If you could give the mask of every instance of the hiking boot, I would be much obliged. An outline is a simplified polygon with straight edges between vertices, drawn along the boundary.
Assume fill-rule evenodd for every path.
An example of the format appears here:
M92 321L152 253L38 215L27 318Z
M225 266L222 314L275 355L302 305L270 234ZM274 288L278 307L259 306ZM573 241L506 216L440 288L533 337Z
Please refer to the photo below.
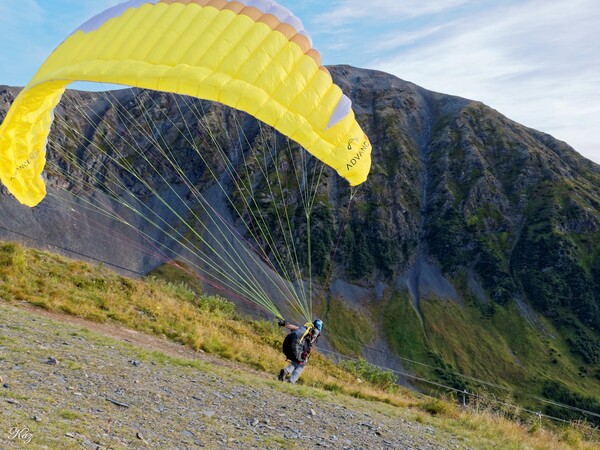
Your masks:
M285 375L285 370L283 369L282 368L278 376L278 380L280 381L284 381Z

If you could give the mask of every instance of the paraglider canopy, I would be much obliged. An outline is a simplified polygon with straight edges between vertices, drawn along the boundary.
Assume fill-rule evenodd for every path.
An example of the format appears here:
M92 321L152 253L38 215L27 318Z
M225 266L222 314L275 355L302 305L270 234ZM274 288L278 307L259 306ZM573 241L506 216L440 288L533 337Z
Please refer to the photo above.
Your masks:
M297 142L316 157L334 169L353 186L365 181L369 171L371 146L367 137L355 119L350 100L333 81L327 69L321 65L320 58L300 20L285 8L270 0L131 0L109 9L86 22L68 37L50 56L14 102L0 129L0 179L21 203L33 207L44 198L46 191L41 175L45 164L46 144L54 110L67 86L76 80L126 85L193 96L222 103L249 113Z

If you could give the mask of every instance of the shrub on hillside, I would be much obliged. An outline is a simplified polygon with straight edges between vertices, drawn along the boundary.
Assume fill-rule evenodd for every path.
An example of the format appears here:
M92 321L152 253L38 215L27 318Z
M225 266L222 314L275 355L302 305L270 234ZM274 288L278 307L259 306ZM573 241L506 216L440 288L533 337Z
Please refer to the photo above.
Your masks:
M213 312L219 312L225 315L231 315L235 310L235 305L234 303L219 296L201 296L199 299L199 307L204 310L207 310Z
M382 389L387 389L395 385L397 377L392 371L378 367L368 363L367 361L362 358L355 360L349 360L339 363L339 366L356 376L356 377L372 384Z
M25 270L25 256L22 247L17 244L13 243L5 243L0 245L0 267L10 269L14 271L19 273Z

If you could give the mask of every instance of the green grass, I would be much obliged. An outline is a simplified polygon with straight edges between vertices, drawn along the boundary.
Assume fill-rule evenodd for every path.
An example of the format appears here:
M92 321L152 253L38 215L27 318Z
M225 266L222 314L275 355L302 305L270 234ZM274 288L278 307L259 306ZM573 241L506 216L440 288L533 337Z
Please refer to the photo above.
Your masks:
M115 322L142 332L166 337L194 349L212 353L271 374L276 374L284 362L280 352L284 334L274 323L250 320L237 314L232 303L224 299L199 295L179 280L173 283L155 278L136 280L123 277L107 269L11 244L0 243L0 300L17 303L25 301L53 311L62 311L99 322ZM516 312L509 309L498 312L483 326L480 309L471 306L463 308L453 303L432 299L423 299L421 306L425 320L421 320L406 294L398 293L389 303L379 306L385 318L383 331L389 335L394 351L417 360L441 361L466 372L493 377L496 373L490 366L491 354L502 376L520 376L527 381L546 370L552 374L565 370L570 377L574 366L566 356L567 352L562 342L539 339L525 324L514 320ZM507 442L503 436L510 435L534 448L543 448L548 439L560 443L552 448L570 448L565 442L577 442L580 448L591 448L575 429L563 432L564 440L555 434L539 438L517 423L495 420L493 414L460 410L450 401L417 396L401 388L390 389L385 375L366 365L353 372L316 353L311 360L311 368L304 373L298 386L280 386L268 375L263 381L277 389L293 390L296 395L332 399L346 404L353 398L371 401L374 409L385 410L387 414L409 414L415 420L431 423L460 435L469 436L469 442L484 448L494 448L489 442ZM332 334L349 335L367 345L373 339L374 331L370 322L352 309L334 299L327 312ZM85 420L75 411L59 411L58 416L66 421ZM205 364L170 358L171 363L206 370ZM515 353L531 360L537 367L515 364ZM153 352L140 355L140 360L168 358ZM576 378L568 387L583 389L587 382ZM551 372L548 365L557 358L566 360ZM414 365L415 373L432 369ZM67 367L72 370L80 370L76 363ZM248 374L242 372L238 377L249 378ZM337 321L347 326L336 328ZM510 328L512 337L506 337Z
M366 316L364 312L360 312L344 304L340 299L332 298L328 303L326 310L322 315L325 324L328 340L335 350L346 355L356 357L360 356L365 345L369 345L374 340L374 333L371 323Z
M174 285L183 285L195 293L200 295L203 291L202 286L197 276L196 277L185 263L178 261L171 261L173 262L166 263L156 268L147 274L147 277L151 278L153 277Z
M421 306L425 322L424 326L431 354L439 355L439 360L432 364L437 367L444 365L452 372L455 368L457 373L503 386L505 389L496 390L496 394L502 397L517 398L522 405L538 408L546 406L534 400L529 394L542 396L543 380L561 380L572 392L600 398L600 387L594 378L580 375L582 362L570 354L566 343L549 323L539 319L544 331L535 329L522 317L514 303L504 307L496 305L492 317L483 317L480 309L473 305L464 307L450 301L435 299L422 299ZM415 371L427 377L432 377L446 381L453 378L451 373L441 374L440 370L435 371L415 366ZM465 380L471 389L485 390L486 386L475 381ZM590 374L594 368L589 368Z
M75 420L79 418L79 414L73 411L69 410L61 410L58 414L60 418L67 420Z
M600 399L600 387L595 376L597 369L585 365L580 358L572 354L566 341L567 335L559 333L550 322L538 316L535 328L523 318L513 301L505 306L494 304L492 310L471 296L461 295L466 299L466 306L455 302L433 298L421 298L419 315L406 291L397 293L382 306L379 314L383 319L383 330L393 352L404 358L403 364L419 376L457 389L483 393L490 390L490 395L503 402L516 402L529 409L544 411L552 415L548 404L538 402L533 396L545 397L542 393L547 380L558 380L575 396ZM435 393L448 392L435 385L414 381L423 391ZM500 386L500 388L492 387L477 380ZM417 361L423 364L411 364L409 360Z
M392 349L396 354L412 360L425 362L429 360L429 348L425 331L421 318L414 306L406 291L401 292L396 292L390 301L383 305L380 316L383 317L383 328L384 334L388 340ZM407 362L407 366L414 370L418 368Z
M34 250L27 250L15 244L0 244L0 260L6 261L0 269L0 299L11 302L26 301L48 310L63 312L99 322L116 322L135 330L168 338L197 350L201 350L272 373L277 373L283 362L281 351L283 332L273 323L254 321L238 316L232 303L222 298L198 295L181 282L172 283L152 277L145 280L128 279L105 268L67 259ZM342 392L353 378L343 370L317 353L311 360L312 370L301 378L303 382L317 386L334 386Z
M340 366L356 376L359 382L366 381L381 389L386 390L396 386L397 375L393 371L382 369L370 364L365 359L361 358L355 361L353 360L348 360L340 362Z

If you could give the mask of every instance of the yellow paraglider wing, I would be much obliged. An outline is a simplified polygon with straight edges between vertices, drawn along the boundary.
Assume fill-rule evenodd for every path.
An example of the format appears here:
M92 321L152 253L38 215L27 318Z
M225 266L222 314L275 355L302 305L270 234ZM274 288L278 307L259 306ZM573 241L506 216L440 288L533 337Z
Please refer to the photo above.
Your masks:
M67 38L49 57L15 101L0 128L0 179L20 202L33 207L45 197L45 186L41 176L45 162L45 149L54 109L68 84L75 81L89 81L133 86L188 95L218 102L249 113L297 142L319 159L334 169L353 186L365 181L370 168L370 142L355 119L350 101L334 83L327 69L321 66L320 59L300 21L287 10L271 0L132 0L111 8L87 22Z

